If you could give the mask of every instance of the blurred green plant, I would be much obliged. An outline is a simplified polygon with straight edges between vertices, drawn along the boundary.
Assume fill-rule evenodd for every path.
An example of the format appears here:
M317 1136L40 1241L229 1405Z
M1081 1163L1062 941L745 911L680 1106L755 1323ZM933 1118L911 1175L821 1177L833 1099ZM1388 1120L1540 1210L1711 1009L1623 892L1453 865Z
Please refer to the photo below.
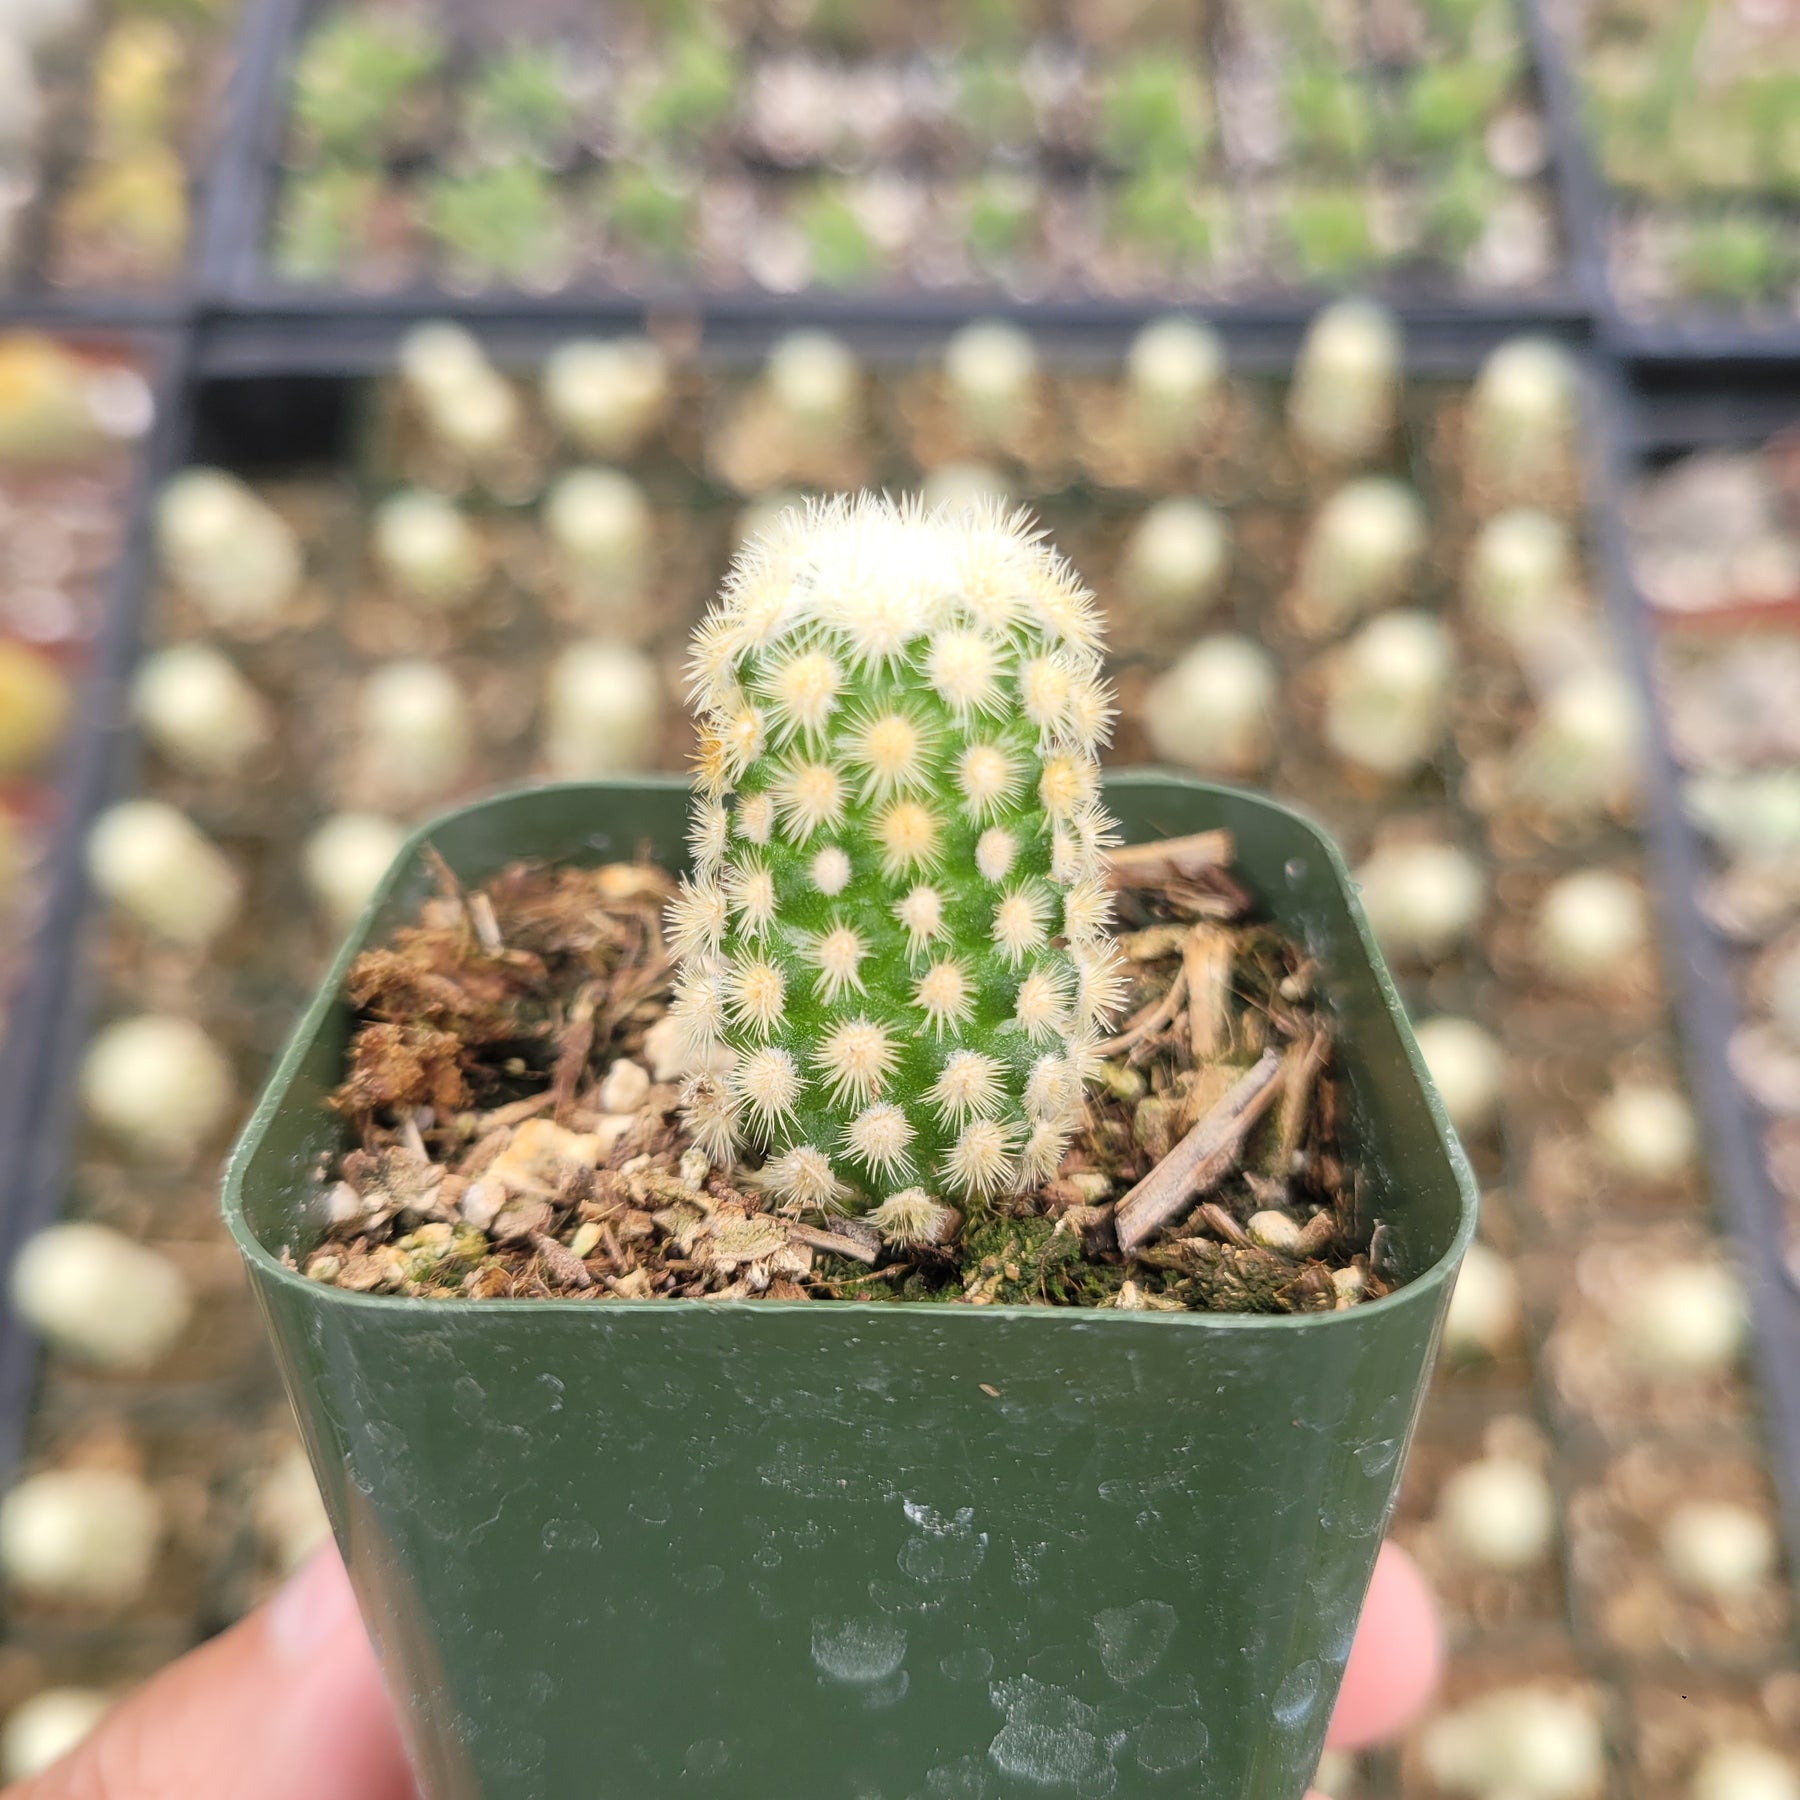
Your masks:
M1035 229L1039 199L1037 187L1029 178L998 170L976 179L965 190L963 209L965 241L978 263L990 267L1015 263Z
M846 192L835 184L822 184L806 191L793 207L791 217L806 243L814 282L826 288L841 289L867 286L876 273L880 262L879 251Z
M959 125L980 143L991 145L1024 145L1035 137L1036 123L1032 105L1025 91L1017 58L1005 55L975 54L959 58L955 66L956 114Z
M1366 194L1359 188L1347 187L1308 190L1290 195L1281 208L1277 222L1279 233L1291 254L1298 272L1306 279L1328 285L1338 285L1372 266L1378 259Z
M1507 58L1482 58L1428 64L1415 71L1405 87L1402 109L1402 130L1405 147L1414 152L1438 152L1475 146L1484 128L1511 85L1517 64Z
M422 217L429 234L449 253L459 274L480 281L496 280L523 286L548 286L558 280L567 266L569 242L562 201L548 175L534 163L520 159L467 173L442 173L429 180L423 196Z
M350 160L375 161L396 135L396 123L443 64L444 46L438 34L419 21L395 15L342 12L326 20L307 39L293 68L291 111L302 144L326 156Z
M1112 162L1126 169L1190 169L1204 156L1212 137L1211 104L1202 77L1189 59L1158 52L1139 52L1126 57L1108 74L1099 103L1099 134L1101 149Z
M578 117L567 58L558 47L521 43L510 46L485 64L468 93L465 116L468 139L486 154L497 156L525 155L552 161L566 150Z
M1793 257L1773 224L1746 213L1728 212L1691 223L1674 258L1677 275L1685 291L1696 297L1747 304L1770 298L1795 275Z
M276 268L283 277L300 283L339 279L366 254L380 191L379 179L367 169L331 166L294 176L285 190L273 250Z
M1504 196L1506 184L1494 174L1477 151L1458 158L1448 169L1431 182L1425 191L1422 222L1424 247L1436 257L1459 263L1476 247L1498 202Z
M629 250L657 261L674 264L688 260L695 200L689 184L654 164L618 162L612 166L602 192L599 209L610 235Z
M1158 266L1170 270L1209 265L1215 256L1217 237L1214 212L1205 197L1197 193L1189 177L1177 170L1150 168L1130 177L1110 196L1107 209L1110 236L1141 254L1148 253Z
M669 151L691 150L695 141L706 137L731 116L737 101L741 73L737 50L728 39L708 25L699 25L671 35L664 46L661 64L627 95L624 123L632 137Z
M1331 66L1309 65L1291 69L1284 83L1284 110L1290 144L1296 155L1316 163L1353 168L1363 167L1375 147L1375 116L1370 93L1360 81Z

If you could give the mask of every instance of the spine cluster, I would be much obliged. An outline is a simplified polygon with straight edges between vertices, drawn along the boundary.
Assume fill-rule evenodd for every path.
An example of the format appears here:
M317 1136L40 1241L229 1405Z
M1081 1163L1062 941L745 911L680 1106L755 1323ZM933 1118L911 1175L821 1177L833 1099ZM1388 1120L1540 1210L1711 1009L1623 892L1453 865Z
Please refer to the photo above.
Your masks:
M721 1159L748 1142L766 1152L763 1181L795 1208L918 1209L937 1196L978 1203L1051 1176L1082 1113L1082 1086L1115 991L1097 754L1110 720L1093 599L1023 521L990 509L948 514L864 496L792 511L743 552L694 643L690 675L702 732L691 834L695 870L674 906L670 928L681 964L676 1009L695 1055L729 1050L729 1073L699 1077L689 1091L688 1120L700 1146Z

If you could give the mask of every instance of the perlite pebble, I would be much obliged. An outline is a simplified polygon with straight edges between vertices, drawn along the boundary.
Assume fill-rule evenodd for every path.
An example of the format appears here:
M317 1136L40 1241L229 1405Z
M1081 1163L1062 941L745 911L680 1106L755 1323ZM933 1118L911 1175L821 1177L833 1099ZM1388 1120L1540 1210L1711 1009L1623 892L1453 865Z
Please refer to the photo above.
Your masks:
M1459 1560L1474 1567L1501 1573L1517 1573L1538 1565L1548 1553L1555 1533L1555 1499L1541 1470L1517 1458L1493 1456L1462 1466L1445 1482L1438 1499L1437 1520L1444 1544Z
M1133 602L1161 625L1190 625L1218 599L1230 571L1232 540L1230 525L1218 511L1200 499L1174 495L1157 502L1140 518L1125 546L1121 570L1125 587Z
M1425 517L1419 497L1406 485L1387 477L1367 477L1349 483L1334 493L1316 513L1301 549L1297 580L1304 623L1312 631L1334 630L1352 618L1404 598L1410 589L1428 538Z
M621 1058L612 1064L602 1082L598 1097L600 1109L604 1112L614 1114L634 1113L643 1105L651 1084L649 1075L641 1065L628 1058Z
M140 667L133 688L133 709L151 745L171 763L186 773L202 776L237 776L269 745L273 732L268 704L231 661L212 646L194 643L172 646L148 655Z
M129 1605L143 1595L153 1572L164 1527L162 1507L151 1487L137 1477L108 1469L49 1470L24 1479L0 1501L0 1572L19 1594L44 1602L118 1609Z
M1651 926L1648 904L1641 885L1616 871L1596 869L1576 872L1554 881L1541 897L1533 923L1532 944L1537 965L1550 977L1574 987L1599 987L1616 980L1649 943Z
M1272 752L1273 711L1279 688L1279 675L1268 653L1247 637L1224 633L1198 642L1150 685L1143 703L1143 724L1157 758L1206 773L1249 775L1261 770Z
M1698 1129L1692 1108L1684 1096L1669 1086L1644 1082L1622 1081L1596 1105L1588 1118L1595 1146L1606 1164L1620 1174L1639 1180L1661 1182L1675 1179L1693 1165L1698 1145Z
M14 1708L0 1732L0 1778L8 1782L25 1781L50 1769L87 1738L111 1708L110 1697L96 1690L74 1687L45 1689Z
M1790 1759L1762 1745L1741 1741L1729 1741L1710 1747L1697 1763L1689 1790L1690 1800L1800 1800L1800 1773Z
M1466 852L1447 843L1391 843L1376 850L1355 873L1365 912L1383 950L1390 955L1433 961L1446 955L1469 937L1483 912L1487 886L1481 863Z
M633 452L662 420L671 397L668 361L661 349L648 339L630 338L609 341L573 340L560 345L546 360L541 381L545 408L552 420L586 453L610 459L621 459Z
M412 489L390 496L377 507L372 522L372 545L376 561L387 579L404 595L432 607L452 607L472 598L486 577L486 558L477 533L454 503L443 496L423 489Z
M1737 1361L1747 1328L1743 1295L1735 1276L1717 1263L1668 1263L1637 1278L1618 1303L1616 1326L1622 1351L1646 1374L1674 1378L1722 1374Z
M1449 1354L1469 1357L1499 1357L1517 1342L1523 1313L1519 1283L1510 1262L1486 1245L1476 1241L1468 1246L1453 1289L1444 1327L1444 1347Z
M242 900L243 882L232 861L177 808L156 799L138 799L118 803L99 816L90 832L86 848L87 867L97 891L156 935L187 948L202 949L234 922Z
M552 773L567 778L604 776L638 771L654 766L660 755L666 710L661 676L654 663L637 651L614 642L599 640L571 645L552 664L547 680L544 710L544 762Z
M398 803L410 804L444 795L464 773L471 750L473 730L468 704L454 676L437 664L421 659L402 659L378 667L366 677L354 707L361 749L363 775Z
M1384 779L1397 780L1409 777L1432 758L1445 732L1454 666L1454 648L1442 621L1424 611L1391 611L1372 619L1328 664L1322 737L1341 760Z
M1495 1121L1504 1087L1506 1068L1505 1057L1497 1041L1484 1028L1467 1019L1445 1016L1425 1021L1417 1027L1416 1038L1429 1073L1456 1131L1468 1135L1480 1134Z
M171 1015L145 1014L112 1022L97 1033L85 1057L80 1076L81 1095L91 1118L123 1145L147 1159L181 1162L191 1159L225 1124L236 1099L232 1065L222 1049L193 1021Z
M943 365L949 402L965 430L976 439L993 440L1008 437L1023 423L1031 403L1039 373L1038 351L1030 336L1018 327L1001 320L977 320L959 329L945 345Z
M1775 1565L1776 1541L1768 1519L1746 1507L1728 1502L1690 1501L1677 1506L1666 1517L1659 1537L1664 1568L1682 1589L1701 1598L1726 1600L1751 1591L1768 1578Z
M1396 421L1402 350L1400 326L1389 310L1369 301L1350 299L1328 306L1313 319L1301 346L1288 399L1288 421L1296 441L1313 454L1340 463L1362 462L1377 454L1390 437Z
M334 930L344 931L354 922L405 842L405 831L393 821L372 813L346 812L327 817L306 840L302 853L302 872L312 898Z
M164 487L156 508L157 549L167 575L215 627L227 631L265 631L280 625L299 590L303 571L299 542L285 520L239 479L217 469L194 468L177 475Z
M1149 438L1170 449L1202 440L1214 421L1226 374L1227 358L1223 341L1213 328L1186 316L1172 316L1150 322L1139 331L1126 354L1126 380L1135 423Z
M1287 1214L1273 1209L1266 1209L1254 1213L1246 1223L1246 1232L1254 1241L1268 1249L1285 1252L1294 1250L1302 1238L1303 1228Z
M1600 1724L1590 1705L1576 1697L1530 1687L1494 1691L1428 1723L1419 1738L1422 1759L1430 1778L1446 1791L1493 1800L1586 1800L1601 1793L1606 1776L1605 1743Z
M178 1341L192 1316L192 1298L186 1278L170 1260L105 1226L89 1222L67 1222L45 1228L28 1239L13 1264L8 1286L16 1312L57 1348L99 1367L141 1371L155 1365Z

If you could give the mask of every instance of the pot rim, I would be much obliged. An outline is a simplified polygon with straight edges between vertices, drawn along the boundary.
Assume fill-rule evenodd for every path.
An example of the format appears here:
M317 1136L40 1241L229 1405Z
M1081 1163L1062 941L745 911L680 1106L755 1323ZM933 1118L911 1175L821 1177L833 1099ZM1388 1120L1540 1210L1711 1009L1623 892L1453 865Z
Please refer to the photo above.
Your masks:
M1102 772L1105 788L1155 786L1172 780L1247 801L1288 818L1309 836L1351 904L1348 910L1390 1020L1394 1024L1458 1192L1459 1214L1453 1238L1428 1268L1386 1296L1339 1312L1280 1314L1164 1312L1009 1304L963 1307L884 1301L649 1299L606 1302L571 1299L516 1299L457 1302L355 1292L309 1280L270 1251L249 1225L243 1209L243 1181L312 1038L341 995L348 966L364 947L376 916L419 852L448 821L472 811L546 793L690 792L689 778L671 773L512 784L436 813L409 833L295 1024L228 1156L223 1177L223 1210L230 1235L258 1279L302 1291L319 1302L367 1311L415 1313L423 1305L452 1315L585 1317L595 1322L684 1313L741 1318L772 1314L865 1320L871 1315L924 1322L988 1317L1042 1320L1041 1328L1144 1327L1296 1332L1355 1326L1361 1319L1434 1298L1456 1270L1476 1230L1479 1192L1471 1166L1432 1083L1387 964L1354 897L1356 889L1344 856L1332 836L1308 815L1259 792L1150 765Z

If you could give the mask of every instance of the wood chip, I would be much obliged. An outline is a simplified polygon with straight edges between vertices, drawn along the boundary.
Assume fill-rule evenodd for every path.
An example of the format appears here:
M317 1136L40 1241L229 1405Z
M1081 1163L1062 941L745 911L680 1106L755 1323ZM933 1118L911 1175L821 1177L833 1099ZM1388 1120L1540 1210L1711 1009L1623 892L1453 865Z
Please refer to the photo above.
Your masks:
M580 1258L570 1249L545 1233L534 1234L533 1240L545 1267L557 1282L580 1289L588 1289L594 1285L592 1277Z
M1330 1039L1328 1032L1319 1031L1306 1040L1292 1044L1286 1054L1287 1071L1284 1082L1284 1096L1275 1166L1277 1177L1285 1181L1292 1173L1305 1131L1315 1082L1329 1055Z
M1095 1046L1095 1054L1104 1059L1114 1058L1128 1051L1148 1037L1164 1029L1174 1018L1180 1007L1186 992L1185 970L1178 971L1168 991L1158 999L1148 1003L1126 1024L1116 1036L1102 1041Z
M814 1250L853 1259L873 1267L880 1255L878 1247L873 1247L861 1240L799 1225L789 1225L790 1238Z
M1229 1051L1231 1036L1228 1000L1235 959L1235 936L1216 925L1203 923L1190 927L1182 946L1183 970L1186 980L1191 1055L1196 1068L1217 1060Z
M1182 1139L1170 1154L1120 1200L1114 1222L1120 1246L1127 1254L1188 1211L1191 1201L1214 1185L1235 1164L1247 1134L1280 1091L1283 1061L1270 1049Z
M478 890L467 898L466 907L481 946L488 955L497 957L504 952L505 946L491 900L485 891Z
M1173 879L1193 879L1206 872L1226 869L1234 857L1233 835L1227 830L1219 829L1176 838L1115 848L1107 853L1108 880L1113 887L1146 886Z

